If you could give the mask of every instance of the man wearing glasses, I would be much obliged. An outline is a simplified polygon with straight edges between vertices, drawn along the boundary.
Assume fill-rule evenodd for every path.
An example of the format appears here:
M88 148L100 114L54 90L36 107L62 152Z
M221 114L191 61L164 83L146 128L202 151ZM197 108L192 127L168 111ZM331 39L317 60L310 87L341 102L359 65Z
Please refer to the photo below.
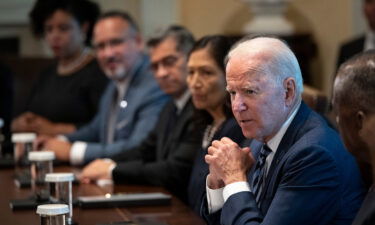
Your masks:
M142 41L137 25L127 13L114 11L105 14L100 17L94 28L94 46L99 64L107 76L112 80L109 84L101 99L99 111L93 120L88 124L70 135L65 136L66 140L59 138L52 138L40 137L37 144L54 152L59 160L68 161L74 165L85 164L97 158L111 157L116 154L134 147L140 144L155 125L160 111L168 98L160 89L151 72L148 57L143 54Z

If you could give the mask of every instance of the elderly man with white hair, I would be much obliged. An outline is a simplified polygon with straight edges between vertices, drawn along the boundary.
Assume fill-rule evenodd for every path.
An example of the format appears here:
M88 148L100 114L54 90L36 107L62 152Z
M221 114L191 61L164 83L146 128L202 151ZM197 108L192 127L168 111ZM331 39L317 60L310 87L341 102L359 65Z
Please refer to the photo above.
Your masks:
M241 148L238 144L227 138L212 142L205 159L211 169L207 179L207 202L204 202L202 209L209 224L219 223L227 225L231 224L304 225L319 225L328 224L345 225L351 223L363 199L364 190L358 169L354 159L345 149L336 131L332 130L321 117L302 102L301 95L303 88L301 74L297 59L289 47L277 38L258 37L241 39L232 49L227 56L226 73L227 89L231 97L232 109L245 137L255 139L249 147Z

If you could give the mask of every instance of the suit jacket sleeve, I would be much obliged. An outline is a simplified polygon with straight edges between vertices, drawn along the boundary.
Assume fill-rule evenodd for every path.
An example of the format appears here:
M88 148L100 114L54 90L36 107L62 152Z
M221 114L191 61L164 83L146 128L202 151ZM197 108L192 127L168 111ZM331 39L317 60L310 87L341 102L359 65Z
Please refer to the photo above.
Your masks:
M81 127L76 131L70 134L66 135L67 139L71 142L79 141L88 142L100 142L100 132L102 124L103 118L105 118L107 114L108 106L112 93L115 87L113 82L108 82L107 86L100 99L100 101L98 111L92 120L87 124Z
M147 184L170 187L180 186L182 181L188 179L180 179L182 178L189 177L191 166L200 142L200 136L197 132L193 132L194 128L193 124L190 122L186 124L187 127L179 139L177 145L166 154L165 158L160 158L160 156L156 156L155 150L156 146L156 133L160 132L157 125L155 129L141 147L137 149L141 155L141 159L137 160L126 160L128 161L118 163L113 172L113 177L116 182Z
M150 132L146 139L138 146L129 150L121 152L111 157L117 164L119 166L124 163L130 161L134 161L143 160L144 157L151 158L153 158L148 161L150 161L155 158L155 154L152 153L156 147L157 145L157 136L158 128L157 130L158 125L156 125L154 129Z
M224 205L222 211L221 220L222 224L263 224L294 225L306 224L328 224L337 211L335 202L341 200L338 199L339 173L338 169L335 165L335 159L325 151L317 146L312 146L304 149L289 157L284 169L284 175L282 176L275 195L273 199L267 199L267 194L264 201L272 201L265 217L261 212L256 203L254 196L251 192L241 192L231 196Z

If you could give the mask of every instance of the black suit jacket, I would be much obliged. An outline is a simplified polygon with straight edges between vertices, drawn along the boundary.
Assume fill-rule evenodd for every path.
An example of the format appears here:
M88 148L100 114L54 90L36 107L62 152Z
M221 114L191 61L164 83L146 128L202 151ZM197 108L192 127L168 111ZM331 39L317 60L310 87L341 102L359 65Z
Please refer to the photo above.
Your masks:
M186 189L192 166L196 153L199 148L201 142L202 132L196 130L192 119L194 111L194 107L190 99L179 115L175 126L167 134L168 121L174 108L173 101L170 101L163 109L155 127L146 139L138 147L122 153L112 158L118 163L112 173L115 183L123 183L144 184L160 186L164 187L182 199L186 201Z
M260 196L259 208L252 192L239 192L229 197L221 210L221 224L227 225L232 224L242 225L247 224L255 225L259 224L268 225L274 224L283 225L350 225L363 199L364 191L357 166L353 157L346 151L338 134L328 126L322 118L302 103L295 117L282 138L269 169L265 182L264 188ZM209 215L204 214L211 224L217 223L220 212ZM252 178L253 168L249 173L248 181ZM253 142L250 148L258 150L260 148L253 148Z
M342 45L340 48L337 63L337 68L344 62L356 54L362 52L364 48L365 36L363 35Z
M205 161L204 157L207 153L207 148L201 148L197 154L193 167L188 188L189 206L198 214L200 214L202 201L205 196L206 192L206 178L209 172L208 165ZM234 118L228 118L223 124L219 130L214 134L213 140L218 140L223 137L227 137L231 139L237 143L242 143L245 139L242 133L242 131L237 122Z

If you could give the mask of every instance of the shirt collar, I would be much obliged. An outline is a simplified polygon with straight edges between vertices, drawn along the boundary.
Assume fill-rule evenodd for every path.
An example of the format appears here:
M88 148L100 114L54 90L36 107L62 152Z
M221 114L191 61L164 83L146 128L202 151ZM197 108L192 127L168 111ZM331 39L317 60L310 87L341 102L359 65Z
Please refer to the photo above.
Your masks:
M177 108L177 113L180 113L185 106L188 101L190 98L191 94L190 94L189 90L186 90L179 98L175 99L174 98L174 102Z
M364 49L363 49L364 51L372 49L375 49L375 32L371 30L367 31L366 33L364 45Z
M274 137L271 138L267 143L268 147L275 153L286 131L290 125L294 118L299 108L300 108L301 102L299 102L293 111L289 116L288 118L283 124L279 130Z
M122 99L125 95L127 91L132 78L134 78L133 77L138 69L141 65L143 61L143 58L141 54L136 60L134 64L126 73L127 73L124 78L125 79L119 80L114 80L115 84L117 88L118 94L119 99Z
M126 76L123 80L119 81L115 81L115 83L118 93L118 100L123 98L129 86L130 82L130 77L132 76Z

